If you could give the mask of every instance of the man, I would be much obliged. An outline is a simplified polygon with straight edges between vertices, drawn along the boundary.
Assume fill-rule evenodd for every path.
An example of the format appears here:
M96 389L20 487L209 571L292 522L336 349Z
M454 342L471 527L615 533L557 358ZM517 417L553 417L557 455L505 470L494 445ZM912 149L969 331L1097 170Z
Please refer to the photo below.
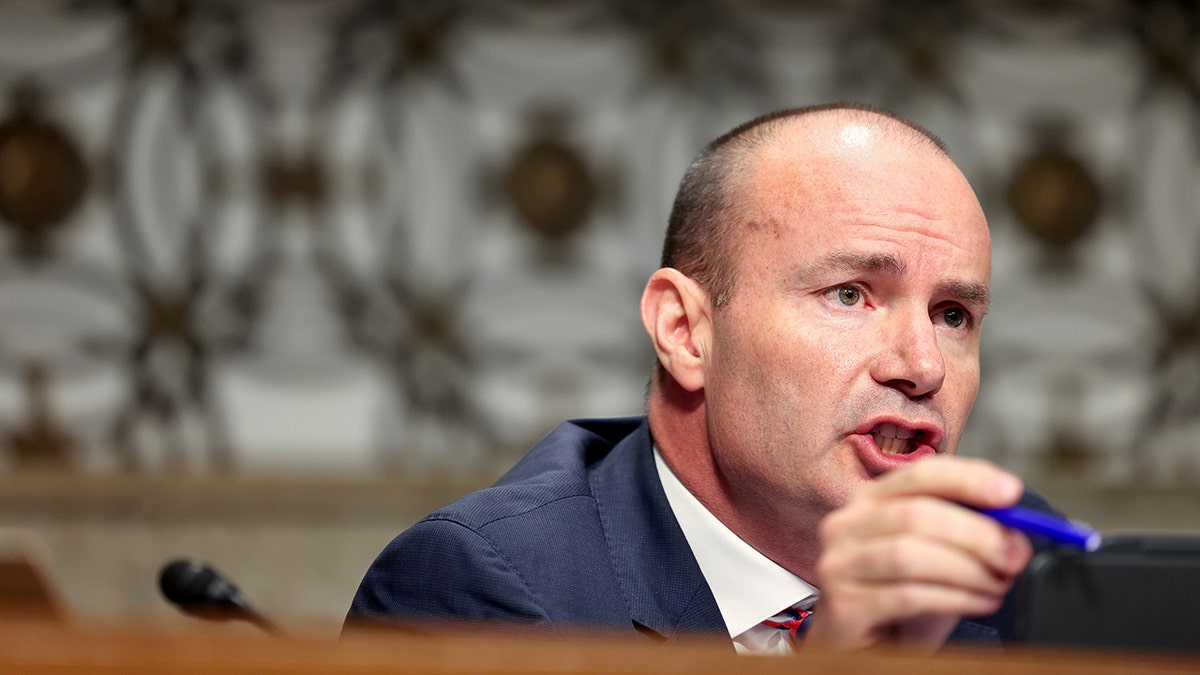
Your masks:
M709 144L685 174L670 220L661 268L651 276L642 297L641 316L658 356L645 418L567 422L559 426L492 488L465 497L398 536L367 571L348 619L414 622L452 618L636 630L662 641L693 632L721 632L740 651L788 651L801 633L805 644L857 649L887 640L932 649L949 639L1004 639L1012 633L1006 595L1033 552L1029 541L968 507L1005 507L1021 501L1045 508L1015 477L983 461L953 458L979 384L980 331L988 300L991 240L977 197L938 140L923 129L880 110L843 105L788 110L751 121Z

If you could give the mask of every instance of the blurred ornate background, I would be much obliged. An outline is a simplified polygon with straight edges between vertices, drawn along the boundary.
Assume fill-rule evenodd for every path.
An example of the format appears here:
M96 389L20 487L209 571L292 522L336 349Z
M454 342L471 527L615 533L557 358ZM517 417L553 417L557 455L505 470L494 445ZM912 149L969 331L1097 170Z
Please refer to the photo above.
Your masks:
M319 621L337 621L366 565L391 534L460 491L488 482L561 418L639 412L651 357L636 314L641 285L653 269L673 191L693 152L732 125L768 109L837 99L881 104L913 118L943 137L979 193L994 230L994 306L985 331L984 384L963 451L997 460L1104 525L1187 527L1200 520L1200 324L1200 13L1192 1L836 0L813 2L226 0L8 0L0 5L0 474L0 523L34 532L69 603L80 615L108 619L162 613L151 579L163 556L185 551L225 564L269 610Z

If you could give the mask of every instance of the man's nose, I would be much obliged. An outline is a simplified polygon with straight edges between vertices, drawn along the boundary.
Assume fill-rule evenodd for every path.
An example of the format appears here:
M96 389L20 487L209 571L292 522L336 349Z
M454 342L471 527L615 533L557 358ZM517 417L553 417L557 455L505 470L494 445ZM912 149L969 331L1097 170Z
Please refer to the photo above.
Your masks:
M945 360L938 344L936 327L926 311L899 313L890 320L885 328L884 342L876 360L872 375L877 382L896 389L912 399L919 399L936 393L944 383L946 373Z

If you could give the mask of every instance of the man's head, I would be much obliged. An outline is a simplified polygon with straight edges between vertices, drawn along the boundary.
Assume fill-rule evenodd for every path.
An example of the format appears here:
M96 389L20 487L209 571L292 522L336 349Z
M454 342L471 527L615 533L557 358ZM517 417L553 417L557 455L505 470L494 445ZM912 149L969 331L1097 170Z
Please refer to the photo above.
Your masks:
M827 112L834 112L867 122L888 123L892 130L916 143L924 143L948 156L944 143L929 131L886 110L855 104L825 104L775 111L745 122L710 142L695 158L683 177L670 214L660 266L678 269L701 284L719 306L727 299L734 286L733 257L737 250L737 214L731 210L738 189L746 186L742 177L755 158L755 152L773 139L780 130L799 117Z
M835 106L776 113L738 128L711 144L687 173L674 209L664 250L664 267L651 278L642 300L643 319L659 353L660 371L651 391L650 416L656 440L679 478L739 535L774 519L806 529L874 476L925 456L955 451L979 384L979 329L987 304L990 246L985 218L969 185L934 136L893 116L864 108Z

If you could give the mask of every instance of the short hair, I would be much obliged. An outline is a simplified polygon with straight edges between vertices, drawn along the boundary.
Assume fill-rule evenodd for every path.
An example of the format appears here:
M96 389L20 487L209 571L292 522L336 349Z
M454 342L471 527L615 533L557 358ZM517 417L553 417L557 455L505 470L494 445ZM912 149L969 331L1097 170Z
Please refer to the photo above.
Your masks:
M674 268L697 281L719 307L727 301L734 289L736 252L734 230L737 223L730 213L734 203L735 191L732 178L752 163L754 151L773 139L786 123L798 117L825 112L845 112L859 117L880 116L894 123L893 128L907 132L912 140L926 144L948 157L946 145L932 132L888 110L858 103L833 103L783 109L765 114L740 125L713 140L698 154L684 174L670 214L662 253L661 266Z

